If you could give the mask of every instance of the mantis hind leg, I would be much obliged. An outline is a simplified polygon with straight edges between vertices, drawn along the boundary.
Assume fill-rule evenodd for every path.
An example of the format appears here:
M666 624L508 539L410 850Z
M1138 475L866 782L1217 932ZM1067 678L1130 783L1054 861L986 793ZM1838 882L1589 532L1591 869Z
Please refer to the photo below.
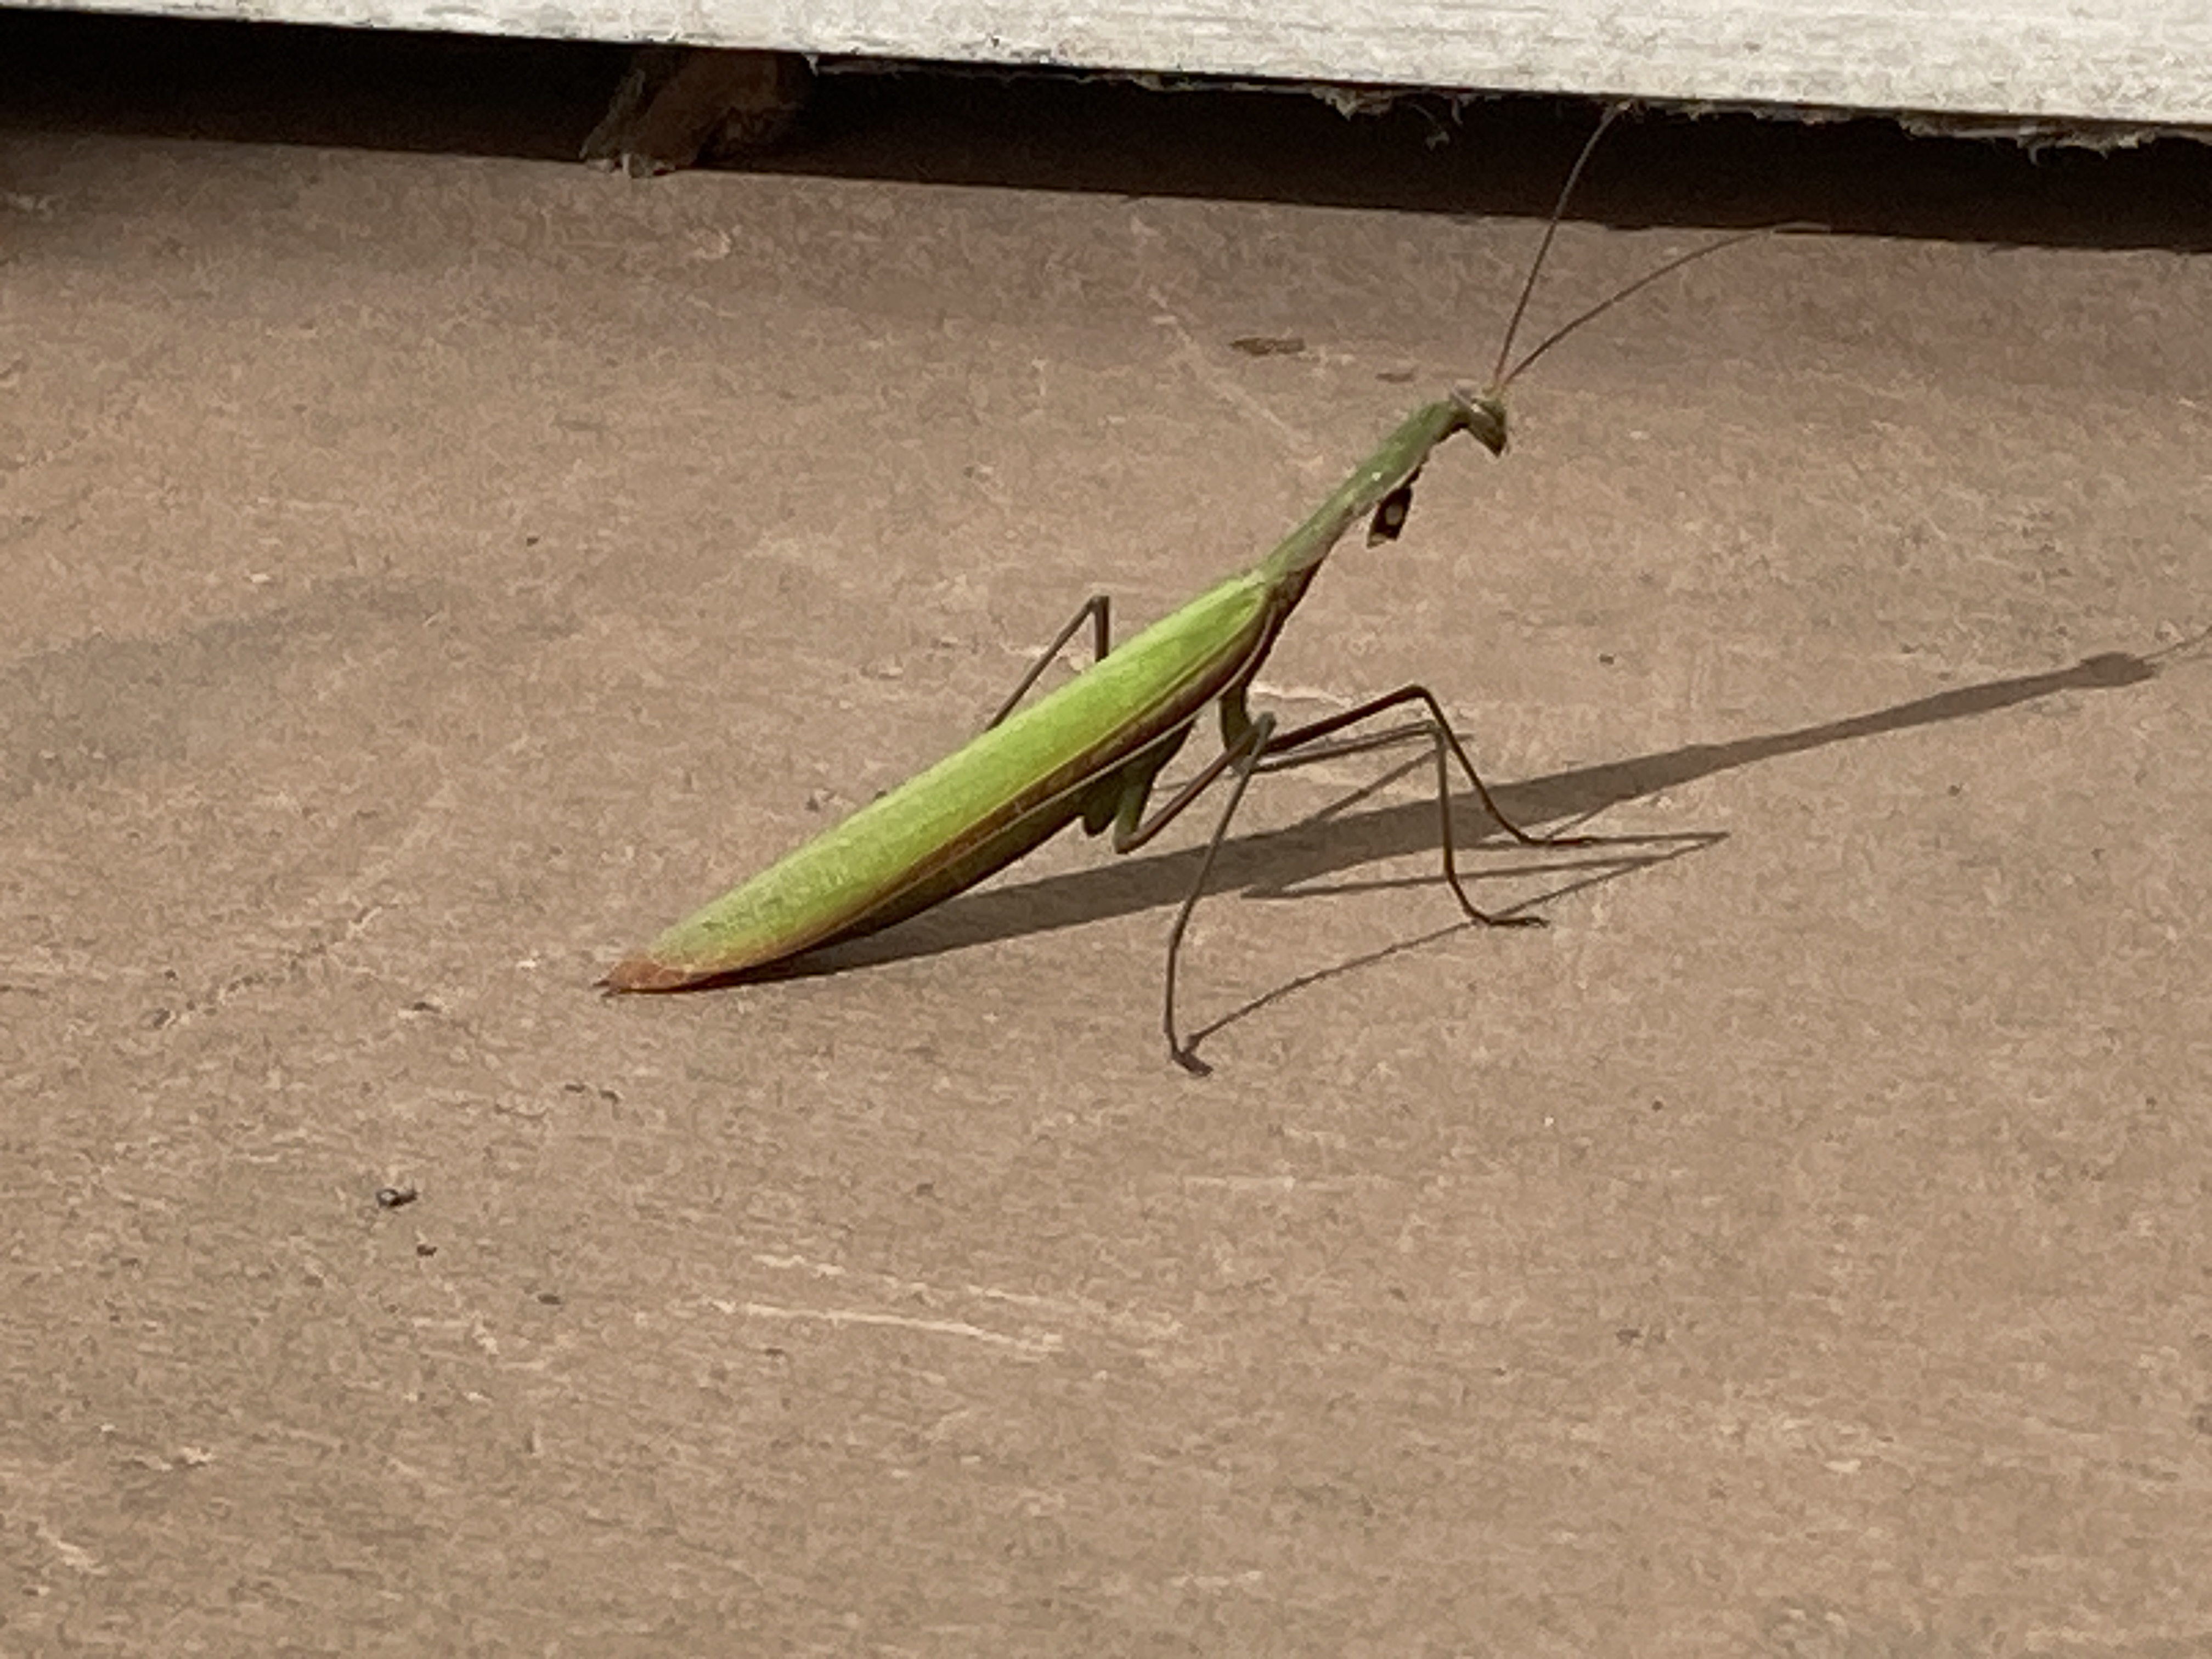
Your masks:
M1273 769L1331 755L1380 748L1413 738L1425 738L1431 745L1437 775L1440 848L1443 874L1462 910L1470 919L1489 926L1536 927L1546 925L1540 915L1495 915L1477 907L1467 893L1457 872L1449 763L1455 758L1490 817L1519 845L1534 848L1566 848L1593 844L1591 836L1534 836L1506 817L1435 697L1425 687L1413 684L1334 716L1274 736L1258 763L1258 769ZM1324 742L1343 730L1413 702L1425 706L1425 717L1380 733L1332 744Z
M1010 716L1058 657L1064 647L1090 622L1092 628L1093 662L1110 653L1110 596L1097 593L1086 600L1030 666L1010 696L986 724L985 730L993 729Z
M1182 943L1192 915L1203 894L1229 826L1249 783L1267 753L1277 724L1272 714L1245 719L1239 699L1231 736L1221 751L1178 788L1170 799L1148 817L1145 811L1157 773L1182 741L1188 729L1170 733L1123 772L1114 808L1113 848L1118 854L1134 851L1152 840L1226 771L1235 771L1234 785L1170 931L1165 968L1163 1021L1172 1058L1189 1073L1206 1076L1212 1070L1181 1036L1176 1011L1177 970Z
M1181 951L1189 921L1205 890L1230 825L1249 783L1268 752L1277 725L1273 715L1263 714L1247 721L1240 720L1238 735L1152 817L1139 821L1149 778L1127 799L1114 842L1117 854L1133 850L1152 838L1225 771L1234 770L1231 789L1170 933L1164 974L1163 1023L1172 1058L1188 1073L1202 1077L1212 1070L1180 1035L1176 1010L1177 973Z

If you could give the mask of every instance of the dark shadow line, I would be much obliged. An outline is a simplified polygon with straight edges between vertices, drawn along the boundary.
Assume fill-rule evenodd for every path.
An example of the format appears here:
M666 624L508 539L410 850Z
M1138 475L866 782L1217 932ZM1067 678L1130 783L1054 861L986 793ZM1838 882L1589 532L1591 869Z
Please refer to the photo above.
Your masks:
M1507 815L1525 826L1583 818L1716 774L1823 746L1989 714L2065 691L2107 690L2142 684L2161 672L2152 659L2107 652L2062 669L1959 688L1838 720L1722 744L1696 744L1628 760L1575 769L1493 789ZM1041 934L1180 904L1194 877L1204 849L1192 848L967 893L880 934L835 945L746 977L748 981L806 977L951 952L1000 940ZM1436 848L1436 810L1433 796L1324 822L1314 820L1227 839L1219 850L1211 895L1279 896L1340 872ZM1470 881L1504 879L1558 867L1548 863L1468 873ZM1480 808L1469 796L1454 796L1458 823L1470 829L1480 821ZM1468 847L1507 845L1496 831L1467 839ZM1637 842L1642 838L1624 836L1598 844ZM1628 873L1620 869L1577 886Z
M887 182L1540 218L1594 118L1588 97L1397 89L1377 112L1347 120L1299 84L1197 82L1175 93L1066 70L913 63L823 76L793 144L739 164L747 171ZM628 49L595 42L0 8L0 131L133 133L202 141L523 157L573 163L621 78ZM1856 113L1820 121L1660 107L1643 109L1599 156L1569 217L1614 227L1733 229L1808 220L1846 234L2049 246L2156 247L2193 252L2212 246L2212 223L2203 210L2212 149L2182 136L2100 149L2033 149L2001 142L1911 134L1889 117Z
M1585 878L1537 897L1506 907L1501 914L1509 915L1550 902L1582 888L1705 848L1727 838L1725 831L1689 831L1661 835L1593 837L1560 853L1599 854L1612 847L1674 848L1670 851L1583 857L1564 861L1524 862L1482 872L1466 872L1468 878L1495 880L1570 874ZM1262 880L1244 887L1237 896L1249 902L1267 903L1349 896L1439 886L1440 876L1432 872L1402 877L1295 883ZM1308 817L1294 828L1313 828L1315 820ZM1489 844L1504 846L1492 836ZM1591 871L1608 872L1592 878Z

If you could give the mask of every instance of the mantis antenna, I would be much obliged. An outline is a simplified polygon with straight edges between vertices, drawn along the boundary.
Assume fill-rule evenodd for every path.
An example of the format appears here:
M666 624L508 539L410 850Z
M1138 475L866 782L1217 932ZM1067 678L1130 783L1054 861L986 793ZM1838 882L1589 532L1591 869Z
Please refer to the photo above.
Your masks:
M1577 156L1561 188L1502 340L1490 387L1493 394L1502 392L1519 369L1508 374L1507 365L1515 337L1532 298L1539 277L1566 207L1599 142L1626 106L1617 103L1608 105Z
M1670 259L1594 305L1551 332L1516 362L1510 362L1512 347L1565 210L1601 138L1626 106L1617 102L1607 106L1578 155L1562 187L1506 329L1488 392L1498 398L1535 362L1575 331L1646 287L1684 266L1745 241L1778 234L1824 230L1826 227L1809 222L1788 222L1725 235Z

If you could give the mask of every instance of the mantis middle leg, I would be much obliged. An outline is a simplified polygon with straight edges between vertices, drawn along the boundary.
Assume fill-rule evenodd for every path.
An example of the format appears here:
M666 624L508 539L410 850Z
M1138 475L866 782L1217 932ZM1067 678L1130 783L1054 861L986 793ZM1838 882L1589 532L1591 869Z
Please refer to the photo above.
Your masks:
M1273 714L1245 718L1240 706L1224 718L1224 749L1155 813L1137 822L1144 800L1127 803L1114 842L1116 853L1133 850L1152 837L1226 770L1235 772L1231 792L1171 928L1164 975L1163 1024L1173 1058L1186 1070L1200 1076L1211 1070L1181 1035L1175 1009L1180 953L1191 918L1207 886L1220 848L1253 775L1345 753L1355 753L1421 738L1430 742L1436 765L1440 851L1443 874L1465 915L1488 927L1541 927L1540 915L1498 915L1479 908L1467 893L1457 869L1449 765L1456 759L1490 817L1518 844L1534 848L1567 848L1593 844L1592 836L1534 836L1507 818L1431 691L1413 684L1333 716L1281 732ZM1348 728L1414 702L1424 706L1426 717L1380 732L1336 743L1326 741Z

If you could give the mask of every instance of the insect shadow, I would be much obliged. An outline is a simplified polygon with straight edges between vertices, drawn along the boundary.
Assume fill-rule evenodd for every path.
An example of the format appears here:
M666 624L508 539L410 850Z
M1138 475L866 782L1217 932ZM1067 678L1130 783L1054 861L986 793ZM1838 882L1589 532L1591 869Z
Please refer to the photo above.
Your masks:
M1834 744L1988 714L2060 693L2123 688L2155 678L2172 648L2152 656L2102 653L2069 667L1960 687L1844 719L1721 744L1695 744L1492 787L1500 806L1518 823L1576 825L1605 811L1723 772ZM1178 905L1188 891L1204 848L1194 848L969 892L881 933L815 951L744 978L751 982L809 977L928 957ZM1352 891L1440 884L1437 874L1334 883L1327 878L1391 859L1435 851L1436 806L1431 799L1354 811L1352 808L1426 760L1402 765L1296 824L1231 837L1219 848L1210 896L1284 902ZM1504 913L1518 914L1719 844L1725 831L1598 839L1567 855L1484 872L1492 879L1547 875L1553 883ZM1449 925L1290 981L1212 1021L1194 1042L1307 987L1426 945L1474 925L1455 915ZM1465 843L1472 848L1504 841L1496 831ZM1471 827L1479 817L1470 800L1459 815Z

